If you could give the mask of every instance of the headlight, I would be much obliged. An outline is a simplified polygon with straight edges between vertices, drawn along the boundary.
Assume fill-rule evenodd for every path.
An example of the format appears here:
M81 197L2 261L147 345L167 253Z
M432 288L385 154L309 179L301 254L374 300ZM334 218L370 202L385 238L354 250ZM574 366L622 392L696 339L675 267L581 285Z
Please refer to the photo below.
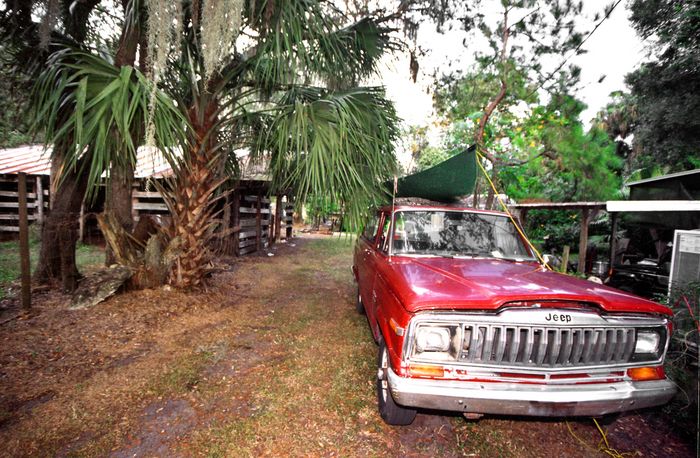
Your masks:
M413 356L423 359L446 360L456 360L461 343L461 326L455 325L419 324L415 331Z
M653 361L660 359L664 351L666 342L666 328L646 328L637 330L634 352L631 359L632 362Z
M443 352L449 350L450 338L450 331L448 328L438 327L427 327L427 326L418 329L416 336L416 346L418 352L435 351Z
M657 353L659 346L660 338L659 334L653 331L641 331L637 334L637 338L635 348L635 353Z

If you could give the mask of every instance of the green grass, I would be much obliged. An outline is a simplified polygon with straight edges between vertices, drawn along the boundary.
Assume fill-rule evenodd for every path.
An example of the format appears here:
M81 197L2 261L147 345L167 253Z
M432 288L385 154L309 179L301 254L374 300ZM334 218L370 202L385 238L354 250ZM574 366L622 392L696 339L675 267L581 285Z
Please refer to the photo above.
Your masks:
M20 265L19 242L16 240L0 243L0 299L7 297L9 293L9 287L20 278ZM76 251L76 262L80 270L90 267L98 266L104 263L104 250L100 247L78 243ZM33 273L36 267L40 246L40 240L35 236L30 236L30 252L31 272Z

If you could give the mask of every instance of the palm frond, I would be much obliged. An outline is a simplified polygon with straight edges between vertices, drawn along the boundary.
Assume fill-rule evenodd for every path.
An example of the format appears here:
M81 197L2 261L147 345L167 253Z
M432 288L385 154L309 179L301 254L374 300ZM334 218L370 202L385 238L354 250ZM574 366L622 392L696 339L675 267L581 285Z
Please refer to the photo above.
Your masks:
M66 152L65 167L77 167L83 154L90 153L88 180L89 189L93 190L112 164L135 166L137 145L133 142L135 129L142 129L147 115L151 82L137 70L128 66L118 68L101 58L85 52L73 49L67 49L56 53L50 58L46 69L41 73L33 92L34 124L36 129L45 128L47 144L63 144ZM173 101L160 92L156 96L155 125L156 142L167 159L174 154L174 149L184 141L187 121Z
M315 78L328 83L333 87L347 87L358 83L360 79L376 72L379 59L384 52L398 47L398 43L391 38L391 29L381 26L369 17L348 26L342 26L335 18L339 16L331 4L314 0L287 0L283 2L268 0L260 3L273 5L269 20L254 22L262 38L257 47L256 56L252 65L253 80L267 86L304 81L308 84ZM260 11L269 11L263 5Z
M303 87L290 89L279 101L281 107L262 136L257 154L268 156L274 188L282 190L291 188L295 190L297 201L303 202L309 196L320 196L342 204L345 209L348 221L356 226L369 205L383 198L382 183L395 173L396 161L393 151L393 143L397 136L397 118L392 104L385 99L382 88L358 88L341 92L329 92L323 89Z

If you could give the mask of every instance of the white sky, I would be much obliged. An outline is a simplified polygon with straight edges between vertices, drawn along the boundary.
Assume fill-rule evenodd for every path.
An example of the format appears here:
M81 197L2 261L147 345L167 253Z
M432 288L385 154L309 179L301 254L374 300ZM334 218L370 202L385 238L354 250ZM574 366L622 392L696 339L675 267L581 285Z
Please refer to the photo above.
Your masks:
M609 100L609 94L614 91L624 89L624 76L635 68L643 58L643 44L628 21L629 12L626 8L626 1L622 1L610 16L587 41L584 47L588 52L570 59L568 63L574 63L582 68L580 89L576 96L589 106L582 114L581 119L586 125ZM474 50L466 50L462 45L463 32L454 32L449 35L437 34L432 27L423 27L419 35L419 44L429 52L420 59L421 71L416 85L410 80L408 55L395 56L391 59L387 59L380 83L386 86L388 97L395 102L398 114L404 119L407 125L425 125L434 121L431 95L432 73L436 70L440 72L449 70L449 64L462 66L466 70L471 64L471 56ZM584 15L589 19L585 22L586 30L592 30L594 24L592 20L595 12L601 12L611 0L586 0L584 6ZM603 75L607 75L601 83L597 82ZM557 61L553 68L561 61Z

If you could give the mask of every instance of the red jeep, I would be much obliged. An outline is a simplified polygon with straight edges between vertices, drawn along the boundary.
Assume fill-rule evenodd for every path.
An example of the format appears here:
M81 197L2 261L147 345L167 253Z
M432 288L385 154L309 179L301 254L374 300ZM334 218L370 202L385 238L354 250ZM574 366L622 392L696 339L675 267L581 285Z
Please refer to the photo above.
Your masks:
M373 215L355 246L353 272L358 284L357 309L366 314L373 336L379 345L376 382L380 415L389 424L403 425L412 423L418 408L458 411L474 417L484 414L551 416L597 416L664 404L675 394L675 386L664 374L663 363L671 332L671 312L667 307L606 286L550 271L539 263L509 217L504 213L444 205L399 204L382 208Z

